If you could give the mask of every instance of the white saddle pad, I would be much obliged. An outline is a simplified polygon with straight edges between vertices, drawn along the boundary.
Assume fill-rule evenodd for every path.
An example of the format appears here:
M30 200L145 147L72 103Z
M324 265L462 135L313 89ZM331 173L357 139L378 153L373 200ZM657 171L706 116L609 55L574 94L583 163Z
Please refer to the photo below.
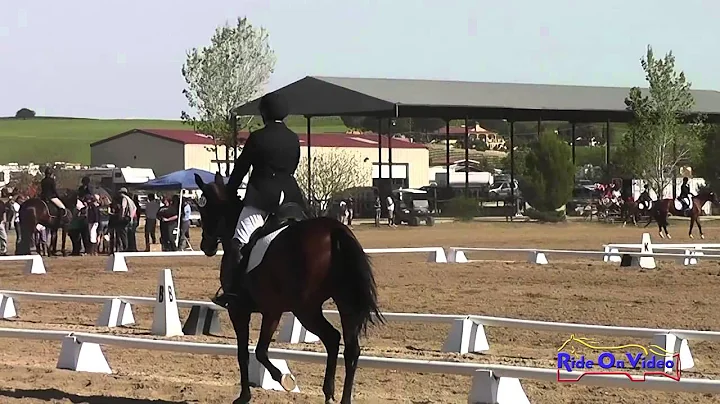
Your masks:
M677 198L674 202L674 205L677 210L685 209L684 208L683 203L679 200ZM689 200L686 197L683 201L688 205L686 206L690 206Z
M247 273L248 273L260 264L270 244L277 236L279 234L289 226L286 225L275 231L261 238L257 241L253 247L248 260Z

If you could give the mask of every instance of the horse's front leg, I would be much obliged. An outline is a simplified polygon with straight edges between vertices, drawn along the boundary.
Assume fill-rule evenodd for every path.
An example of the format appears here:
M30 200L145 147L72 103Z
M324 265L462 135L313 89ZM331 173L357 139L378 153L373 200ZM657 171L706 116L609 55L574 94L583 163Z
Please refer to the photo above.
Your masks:
M230 318L237 338L237 357L240 371L241 381L241 389L239 397L233 401L233 404L244 404L249 403L251 399L251 395L249 379L249 331L251 314L250 311L234 302L227 309Z
M262 312L262 321L259 339L257 344L255 353L258 361L261 364L267 369L273 379L279 383L286 391L290 391L294 390L296 386L296 382L294 378L291 374L284 374L276 367L271 363L268 355L268 351L272 337L278 326L282 312Z
M699 218L696 217L695 219L695 223L696 223L700 234L700 238L703 239L705 239L702 229L699 219Z
M67 255L66 250L67 234L66 229L67 228L63 227L61 229L61 239L62 237L61 246L61 252L63 256L66 256Z
M690 218L690 222L688 235L690 239L693 239L694 237L692 233L695 221L695 218L691 216Z

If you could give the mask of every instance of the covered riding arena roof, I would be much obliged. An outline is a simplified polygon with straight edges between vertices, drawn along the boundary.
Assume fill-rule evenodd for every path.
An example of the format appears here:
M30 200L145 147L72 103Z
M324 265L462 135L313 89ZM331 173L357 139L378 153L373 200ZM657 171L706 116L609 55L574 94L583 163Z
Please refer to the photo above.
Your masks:
M331 77L309 76L274 91L283 94L288 101L290 115L319 116L349 115L387 117L433 117L449 119L477 118L516 121L623 122L631 121L632 117L624 102L631 88L513 83L497 83L401 79ZM695 101L695 112L705 114L710 122L720 122L720 92L711 90L692 90ZM258 115L259 98L231 110L236 116L249 115Z

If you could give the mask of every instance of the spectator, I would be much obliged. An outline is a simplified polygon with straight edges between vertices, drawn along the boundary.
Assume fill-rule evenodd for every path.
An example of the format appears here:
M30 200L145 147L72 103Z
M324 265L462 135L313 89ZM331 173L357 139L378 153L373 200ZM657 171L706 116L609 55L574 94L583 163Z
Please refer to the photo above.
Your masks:
M150 240L152 240L152 244L157 244L156 236L157 216L160 209L160 204L156 199L155 194L152 193L148 195L145 210L145 217L146 217L144 233L145 245L145 251L150 252Z
M86 203L87 209L88 237L88 242L85 246L85 253L92 255L97 255L98 235L98 231L100 219L99 202L97 195L87 195L84 202Z
M183 212L181 220L180 235L179 240L180 250L183 250L189 247L189 242L188 238L189 234L190 224L191 207L189 201L185 198L183 206Z
M388 216L388 226L391 227L397 227L394 223L394 215L395 207L394 200L392 196L393 195L388 195L386 199Z
M173 232L177 227L179 216L179 205L180 201L178 195L174 195L169 205L162 211L161 232L161 237L164 241L164 245L163 251L177 251L177 246Z
M0 199L0 256L5 256L8 252L8 247L7 224L7 211L5 202Z
M130 237L134 238L135 234L133 230L133 221L136 217L137 213L137 209L135 204L128 194L127 188L123 187L117 196L121 211L120 214L117 235L121 251L131 251L129 239Z
M348 199L347 204L347 225L352 228L352 221L354 217L354 200L352 196L351 195Z
M380 197L376 194L374 206L375 212L375 227L379 227L380 225L381 214L382 210L381 201Z

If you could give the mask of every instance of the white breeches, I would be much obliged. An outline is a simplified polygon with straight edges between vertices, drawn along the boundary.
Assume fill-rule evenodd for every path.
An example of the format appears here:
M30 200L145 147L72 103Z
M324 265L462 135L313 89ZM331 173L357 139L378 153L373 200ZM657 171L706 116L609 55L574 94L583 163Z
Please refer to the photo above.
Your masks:
M251 206L245 206L241 212L237 223L234 238L239 240L244 245L248 243L251 235L254 231L263 226L267 212Z
M58 207L62 209L66 209L66 208L63 203L59 198L51 198L51 202L55 204Z
M90 241L93 245L94 244L98 242L97 237L98 233L97 232L99 225L99 223L93 223L89 225L89 231Z
M267 212L252 206L245 206L241 212L236 225L235 233L233 237L238 240L244 245L248 243L253 232L264 225ZM284 192L281 192L279 200L279 204L282 204L284 200Z

